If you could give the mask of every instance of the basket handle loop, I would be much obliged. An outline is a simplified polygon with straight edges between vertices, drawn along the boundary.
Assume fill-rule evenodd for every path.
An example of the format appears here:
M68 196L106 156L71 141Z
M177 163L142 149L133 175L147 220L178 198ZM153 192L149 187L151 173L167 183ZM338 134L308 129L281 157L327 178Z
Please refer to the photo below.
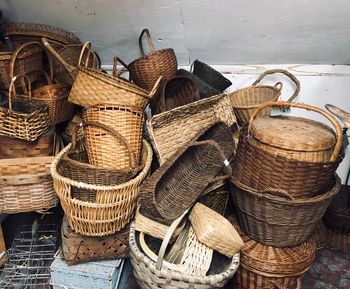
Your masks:
M308 105L302 103L292 102L276 101L278 102L268 102L264 103L257 108L253 113L250 119L248 126L248 135L252 135L252 128L253 122L256 118L259 113L266 108L275 106L288 107L293 107L303 109L310 111L316 112L322 115L331 122L334 127L336 131L336 143L333 152L331 156L330 161L331 163L337 159L342 147L342 138L343 140L342 132L342 128L336 119L329 113L319 108L314 106Z
M258 84L262 79L268 75L279 73L283 74L290 78L295 84L296 87L294 92L292 96L288 99L289 102L293 101L298 95L300 91L300 83L298 79L291 73L286 70L282 69L272 69L266 71L258 77L258 78L252 85L254 86Z
M96 64L97 58L96 54L92 51L91 44L88 40L87 42L85 42L81 50L77 66L81 66L83 62L83 59L85 51L87 51L86 61L85 63L85 67L89 67L88 66L90 60L90 57L92 54L93 58L92 63L92 67L96 67Z
M157 80L149 94L149 97L147 98L152 99L157 92L161 84L163 78L161 75Z
M15 92L15 81L19 78L24 79L27 81L28 85L28 98L30 102L32 99L31 82L28 76L23 74L20 74L15 76L11 79L11 81L9 89L8 101L9 103L9 111L12 112L13 112L12 107L12 97Z
M143 57L147 54L145 54L142 42L143 37L146 32L147 39L150 49L151 52L154 52L155 50L154 45L149 31L146 27L145 29L143 29L139 37L139 45L142 57L143 55Z
M281 91L283 87L283 83L281 82L277 82L274 86L276 90Z
M128 66L123 60L118 57L114 57L113 60L112 76L115 77L120 77L120 75L126 71L129 71ZM118 61L124 68L121 68L118 72L117 68Z
M163 263L165 253L168 245L173 234L178 226L182 220L186 215L189 212L190 208L189 208L183 212L181 216L174 220L171 225L170 225L162 242L158 255L157 262L156 266L157 270L161 270Z
M350 113L334 105L330 104L326 104L325 106L328 111L340 119L343 123L345 128L350 128Z
M46 71L42 70L34 70L29 73L35 72L38 72L42 74L44 76L47 83L49 85L53 83L51 76Z
M77 139L77 134L79 129L83 127L92 126L103 129L111 134L116 138L118 139L124 144L128 151L129 157L129 167L131 168L135 168L136 166L136 161L133 153L129 144L123 135L122 136L119 132L112 128L108 126L101 123L93 122L83 122L77 125L76 125L73 131L72 136L72 149L76 149Z
M271 195L276 196L280 196L286 198L291 201L293 202L295 200L293 196L292 196L287 192L283 190L273 189L274 188L269 188L262 191L259 191L259 195L260 194L265 197L270 194Z

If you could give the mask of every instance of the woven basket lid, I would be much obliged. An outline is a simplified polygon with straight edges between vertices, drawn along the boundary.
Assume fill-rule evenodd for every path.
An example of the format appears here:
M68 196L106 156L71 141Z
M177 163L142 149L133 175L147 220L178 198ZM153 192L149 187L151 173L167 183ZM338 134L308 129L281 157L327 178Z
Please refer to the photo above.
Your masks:
M274 116L276 117L262 116L264 117L259 117L253 121L252 130L251 132L255 139L263 143L276 147L288 150L301 151L319 151L331 148L335 145L336 139L334 131L328 126L322 123L312 120L300 117L286 116Z
M237 220L231 217L229 217L230 222L232 222L244 241L244 245L241 251L241 265L248 270L264 276L274 277L295 276L303 274L312 264L315 257L316 249L316 244L313 240L307 241L299 245L291 247L281 248L266 245L259 243L248 236L240 229Z

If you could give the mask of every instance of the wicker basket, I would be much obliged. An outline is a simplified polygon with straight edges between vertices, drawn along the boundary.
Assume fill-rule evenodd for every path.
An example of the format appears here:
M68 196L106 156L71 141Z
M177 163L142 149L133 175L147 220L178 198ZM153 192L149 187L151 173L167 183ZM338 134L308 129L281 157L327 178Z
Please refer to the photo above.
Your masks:
M0 159L32 157L43 156L48 156L53 155L54 145L56 135L54 127L48 131L48 132L44 134L35 141L31 142L19 139L10 138L6 137L0 137Z
M123 258L129 258L129 247L128 240L130 227L128 225L113 235L102 237L89 237L80 235L74 232L68 224L66 218L63 218L61 229L62 242L61 255L68 265L72 265L85 262L90 262L100 260Z
M333 197L339 192L340 186L340 180L338 176L335 176L335 180L330 184L331 186L328 191L312 198L304 199L295 199L286 192L279 192L275 190L267 190L263 192L258 192L241 184L237 180L233 180L235 185L231 185L231 193L238 210L238 216L240 224L246 233L252 238L263 244L279 247L284 247L293 246L305 241L311 234L324 214Z
M328 229L327 240L327 248L333 251L338 252L339 252L350 255L350 233L340 233L329 230Z
M275 86L261 85L257 85L264 77L270 74L281 73L286 75L295 83L296 87L295 91L288 101L294 100L297 96L300 90L300 84L294 75L285 70L281 69L275 69L273 70L269 70L264 73L249 87L244 88L233 92L229 94L232 106L236 115L238 123L241 125L247 124L249 121L251 116L256 109L262 104L266 102L277 101L281 93L282 83L278 82ZM270 115L270 109L268 108L259 113L262 115Z
M149 173L152 160L152 150L150 145L144 140L144 147L142 155L142 164L144 164L143 170L133 179L125 183L119 185L109 186L92 185L76 181L62 176L58 173L62 158L70 149L71 144L62 150L53 161L51 167L51 174L54 180L54 186L57 194L60 199L62 207L67 218L68 223L74 231L80 234L90 236L103 236L115 233L129 223L135 211L140 185ZM89 190L96 195L96 202L81 201L72 197L71 193L75 188Z
M152 108L152 114L154 115L185 105L196 101L200 99L199 91L196 85L190 78L181 76L175 76L171 78L166 80L165 80L160 91L158 96L153 103Z
M42 70L43 66L43 51L41 43L32 41L27 43L19 42L15 42L13 43L15 50L10 52L6 50L5 45L0 45L0 88L3 90L8 90L10 86L12 78L16 75L25 74L34 70Z
M84 122L103 124L117 131L124 139L121 139L113 134L105 134L104 128L93 126L87 126L85 129L85 141L90 163L101 167L121 169L126 169L130 168L130 157L135 161L132 165L131 168L138 166L140 159L142 147L142 134L144 123L144 112L130 107L110 104L112 105L100 105L85 109L82 114L82 118Z
M253 146L258 147L267 152L280 156L299 161L303 161L321 163L333 162L337 159L342 147L342 128L332 115L317 107L312 106L299 103L281 102L270 102L262 105L252 114L248 128L248 133L251 137L250 142ZM316 121L299 117L288 116L270 117L257 117L261 111L267 108L277 106L299 108L318 113L325 117L336 128L336 137L334 131L326 125Z
M313 240L316 244L316 250L319 251L326 247L327 246L328 238L328 231L325 225L322 220L317 224L317 225L314 230L310 237L310 240Z
M192 63L193 69L193 74L197 76L201 79L208 84L221 92L222 92L230 86L232 85L232 82L226 78L219 72L207 64L202 62L197 59Z
M188 144L202 129L211 125L219 121L225 122L229 127L235 123L235 118L229 100L224 94L197 101L193 103L182 106L160 114L156 115L146 122L147 128L151 142L156 153L160 164L163 164L166 160L170 158L175 154L177 150Z
M176 74L177 66L177 61L174 50L169 48L156 51L153 44L150 34L148 29L143 29L139 37L139 45L142 57L135 60L128 65L128 69L130 73L130 77L133 82L137 85L147 90L151 90L154 86L156 82L159 77L170 78ZM145 33L146 34L148 42L151 52L146 55L143 48L142 39Z
M23 75L12 78L11 85L10 84L8 101L0 104L0 135L13 138L17 138L29 141L34 141L49 129L51 123L50 122L49 111L48 107L45 103L31 100L31 86L29 77ZM18 77L23 77L28 81L29 95L24 97L28 97L28 100L22 99L12 99L15 97L20 97L22 96L14 93L14 84L17 78Z
M209 134L205 140L205 133L201 133L204 140L196 142L191 142L176 153L176 156L168 160L145 181L141 189L140 201L141 207L141 213L161 223L168 224L181 215L183 211L193 205L208 185L221 170L224 167L230 176L231 168L227 160L232 153L233 146L222 147L215 141L211 137L212 130L208 128ZM227 143L232 143L232 139L228 138ZM224 140L222 143L226 144Z
M167 234L162 243L157 257L157 261L152 260L142 252L138 243L134 226L134 224L131 225L129 240L131 260L134 270L134 275L140 287L144 289L157 288L202 288L200 289L221 287L225 285L228 280L234 275L239 265L239 252L226 264L226 262L218 262L215 268L215 273L208 272L208 275L199 277L191 275L186 272L180 272L168 269L164 265L164 255L172 234L172 233L181 221L182 216L171 225Z
M245 235L239 227L234 219L230 217L230 220L239 232L244 242L243 248L241 252L241 264L234 279L235 288L244 289L266 289L287 288L289 289L300 288L300 280L305 272L309 270L315 258L316 250L316 244L312 241L307 241L295 246L287 248L278 248L261 244Z
M41 101L47 104L49 108L49 112L52 126L53 125L72 119L74 115L75 111L75 105L68 102L68 97L70 90L70 86L62 84L54 84L47 73L43 71L41 71L45 76L47 84L37 89L33 90L33 94L32 99L34 100Z

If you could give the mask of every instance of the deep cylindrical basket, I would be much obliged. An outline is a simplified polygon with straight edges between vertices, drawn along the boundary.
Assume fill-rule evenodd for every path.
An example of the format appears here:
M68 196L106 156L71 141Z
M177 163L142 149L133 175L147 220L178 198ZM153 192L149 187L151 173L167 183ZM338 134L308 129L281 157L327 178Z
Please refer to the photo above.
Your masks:
M190 78L182 76L175 76L171 78L166 80L165 80L162 86L157 98L152 103L152 116L175 108L181 106L194 102L200 99L199 91L195 83Z
M292 96L290 97L288 101L292 101L298 94L300 90L300 83L294 75L287 71L282 69L272 69L274 70L269 70L260 75L256 81L249 87L243 88L233 92L229 94L230 100L239 124L243 125L248 123L253 112L262 104L266 102L277 101L281 93L282 83L278 82L275 86L263 85L257 85L264 77L271 74L280 73L284 74L290 78L296 85L296 89ZM267 108L261 111L260 115L270 115L271 108Z
M61 251L61 255L68 265L72 265L85 262L89 262L101 260L124 258L129 257L129 246L128 241L130 228L127 226L114 234L103 237L90 237L81 235L74 232L67 222L66 218L63 218L61 229L62 244Z
M267 152L258 147L253 146L250 141L250 137L242 129L234 163L233 177L241 182L241 183L258 191L263 191L267 189L272 189L284 191L297 198L315 195L330 183L336 170L344 157L341 153L335 161L323 163L323 162L318 163L299 161L281 156L276 156L275 154Z
M222 92L227 88L232 85L232 82L225 77L219 72L213 68L211 66L196 59L192 64L193 68L193 74L197 76L201 79L208 84L221 92Z
M58 173L59 167L63 156L70 150L71 143L57 155L51 165L51 174L54 180L54 184L55 190L59 198L63 209L67 218L68 223L74 231L80 234L90 236L103 236L113 234L129 223L134 214L136 207L139 190L141 184L149 172L152 160L152 148L145 140L142 155L142 163L144 166L143 170L134 178L122 184L109 186L93 185L77 181L64 177ZM88 190L96 196L95 202L82 201L73 197L72 192L75 188L80 189Z
M112 134L106 132L103 128L96 126L89 126L85 127L85 143L90 163L98 166L119 169L123 169L130 168L130 156L132 156L134 162L132 168L139 165L142 147L142 134L144 123L144 112L135 108L119 105L112 105L100 105L84 109L82 116L83 122L94 123L98 123L112 128L116 131L123 137L124 141Z
M142 56L130 63L127 67L130 73L130 77L133 82L137 85L147 90L151 90L154 86L156 82L159 77L170 78L176 74L177 66L177 61L176 56L174 50L169 48L167 49L155 50L150 34L148 29L143 29L139 37L139 45ZM151 52L146 55L143 48L142 39L144 34L146 34L148 42Z
M225 122L229 127L235 123L235 117L232 110L229 98L225 95L222 94L191 103L154 116L146 122L147 128L151 142L156 153L160 164L163 164L166 160L170 158L175 154L177 150L188 144L202 129L211 125L219 121Z
M28 96L20 95L14 93L14 84L17 78L17 76L12 79L9 91L8 101L4 102L0 105L0 135L13 138L17 138L29 141L35 141L40 136L48 130L51 124L48 105L39 101L32 101L31 96L31 86L29 77L25 75L19 76L20 77L24 77L28 82L28 86L29 92ZM29 99L18 99L20 98L12 99L15 97L21 97L21 96Z
M335 176L333 182L330 183L326 192L312 198L302 199L296 199L285 192L279 192L275 190L267 190L263 192L258 192L250 188L240 184L238 180L232 180L231 193L238 210L238 220L243 230L252 238L263 244L279 247L285 247L297 245L307 240L323 216L333 197L339 192L340 186L340 180L338 176Z

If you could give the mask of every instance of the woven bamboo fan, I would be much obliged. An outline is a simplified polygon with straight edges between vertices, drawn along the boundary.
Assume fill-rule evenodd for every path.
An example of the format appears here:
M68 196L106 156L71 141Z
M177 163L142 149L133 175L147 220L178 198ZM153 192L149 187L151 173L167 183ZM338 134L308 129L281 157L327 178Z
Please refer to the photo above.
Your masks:
M83 122L98 123L113 128L116 132L123 137L122 139L114 134L108 133L103 128L96 126L89 126L85 127L85 142L89 157L90 163L98 166L121 169L135 168L139 164L142 146L142 134L144 123L144 112L135 108L126 106L109 104L110 105L101 105L103 104L88 108L83 110L82 116ZM130 157L132 157L134 162L130 168Z
M237 207L239 223L247 234L252 238L263 244L279 247L284 247L293 246L305 241L311 234L323 216L332 199L340 191L340 180L338 176L335 176L333 182L329 184L329 188L325 188L326 192L312 198L302 199L296 199L284 191L269 190L258 192L241 184L238 180L233 179L235 186L231 186L232 196Z
M124 258L129 257L129 244L128 246L129 229L130 229L128 225L116 233L115 234L103 237L91 237L80 235L74 232L64 216L61 228L62 243L61 252L62 257L64 258L68 265L72 265L80 263L111 259Z
M193 208L189 216L190 221L194 231L199 241L209 247L213 249L230 258L238 252L239 252L244 244L240 236L230 222L226 220L226 218L217 213L211 209L200 203L197 203Z
M113 234L130 222L136 208L137 200L139 193L139 187L149 172L152 160L152 147L144 140L144 148L142 154L142 163L144 167L142 171L134 178L124 183L117 185L107 185L109 186L94 185L72 180L59 174L63 156L70 150L71 144L62 150L56 157L52 163L51 168L51 174L54 180L54 184L55 190L59 198L63 209L67 218L68 223L75 232L83 235L92 236L104 236ZM95 197L95 202L84 201L74 198L71 193L76 189L81 189L90 191Z
M170 78L176 74L177 66L177 61L174 50L169 48L167 49L155 50L150 34L148 29L143 29L139 37L139 45L142 57L137 59L132 62L127 66L130 73L130 77L133 82L137 85L147 90L151 90L153 88L159 77ZM150 50L150 53L146 55L143 46L142 42L144 34L146 34Z
M190 78L181 76L174 76L169 79L165 80L160 91L158 96L153 103L152 108L152 114L155 115L172 109L184 105L194 102L200 99L199 91L196 85Z
M288 101L293 101L297 96L300 90L300 83L294 75L285 70L281 69L273 69L265 72L249 87L244 88L233 92L229 94L230 100L235 113L239 124L243 125L248 123L253 112L262 104L266 102L277 101L281 93L282 86L281 82L276 83L275 86L261 85L257 85L264 77L268 75L277 73L281 73L287 76L294 82L296 87L295 91ZM270 108L266 108L260 112L260 115L270 115Z
M309 270L315 258L316 248L315 242L307 241L295 246L287 248L278 248L261 244L245 235L239 227L234 219L229 218L239 232L244 242L244 245L241 251L241 265L234 279L235 288L248 289L259 289L292 288L298 288L299 281L305 272Z
M162 164L176 153L176 151L189 143L202 129L211 125L219 121L225 122L229 127L235 123L235 118L228 98L224 95L218 95L176 108L166 112L156 115L146 122L148 132L154 149L157 155L159 163Z
M49 129L50 123L49 111L48 107L45 103L37 101L32 101L31 96L31 86L29 77L24 75L20 75L13 78L10 85L8 101L0 104L0 135L13 138L17 138L29 141L34 141ZM19 76L27 80L29 92L28 96L20 95L14 93L14 83ZM24 97L29 100L16 98L17 97Z

